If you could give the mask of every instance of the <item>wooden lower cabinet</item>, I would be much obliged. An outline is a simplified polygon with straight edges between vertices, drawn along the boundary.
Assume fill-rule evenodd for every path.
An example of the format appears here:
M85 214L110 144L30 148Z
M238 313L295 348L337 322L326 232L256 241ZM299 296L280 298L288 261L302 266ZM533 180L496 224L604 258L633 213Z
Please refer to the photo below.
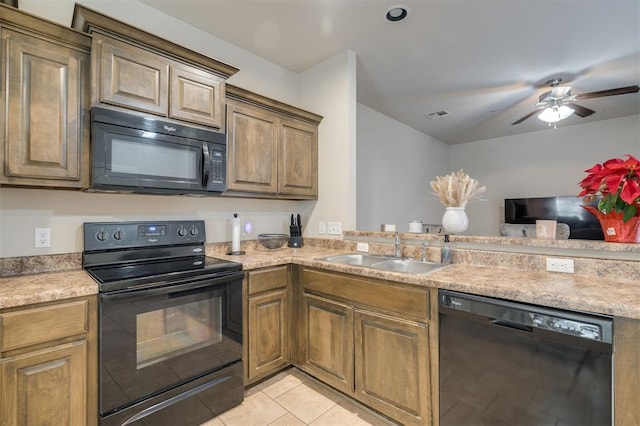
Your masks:
M347 305L311 294L305 293L303 297L303 317L301 323L304 335L304 352L303 365L307 371L328 384L346 393L352 392L354 383L354 365L353 356L354 352L353 331L353 308Z
M430 335L429 326L437 327L430 318L437 318L437 306L431 306L431 300L436 301L431 289L417 287L375 279L306 268L302 268L298 276L299 286L294 293L294 310L298 316L293 355L294 362L304 371L370 407L404 425L432 425L438 410L433 408L438 400L434 395L437 391L437 354L432 354L436 345L437 333Z
M5 425L86 425L87 387L87 341L78 341L14 357L0 363L2 382L0 389L2 395L0 406L0 424Z
M245 354L245 384L252 383L278 371L290 364L290 325L289 270L288 266L279 266L272 268L266 268L247 272L246 285L247 290L246 306L247 318Z
M58 426L96 425L98 417L97 408L97 297L88 297L0 310L0 426L54 425Z
M373 408L388 415L404 424L428 424L430 409L429 375L428 366L429 354L427 325L356 309L354 319L355 341L355 391L358 399Z

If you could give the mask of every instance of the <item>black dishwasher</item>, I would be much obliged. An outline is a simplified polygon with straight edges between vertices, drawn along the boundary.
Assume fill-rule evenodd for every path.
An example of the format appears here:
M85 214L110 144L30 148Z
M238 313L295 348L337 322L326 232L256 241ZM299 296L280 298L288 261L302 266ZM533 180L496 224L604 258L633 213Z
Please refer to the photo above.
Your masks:
M566 426L613 425L612 394L612 317L572 312L449 291L439 290L440 387L440 426L461 426L484 425L496 426L559 425Z

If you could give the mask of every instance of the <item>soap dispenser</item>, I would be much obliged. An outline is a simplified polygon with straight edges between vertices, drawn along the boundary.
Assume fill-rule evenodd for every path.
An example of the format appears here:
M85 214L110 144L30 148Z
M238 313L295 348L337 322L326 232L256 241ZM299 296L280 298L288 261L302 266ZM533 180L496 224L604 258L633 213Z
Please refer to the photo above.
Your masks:
M449 234L445 234L444 237L444 241L443 245L441 249L441 263L446 264L450 264L452 261L452 250L450 246Z

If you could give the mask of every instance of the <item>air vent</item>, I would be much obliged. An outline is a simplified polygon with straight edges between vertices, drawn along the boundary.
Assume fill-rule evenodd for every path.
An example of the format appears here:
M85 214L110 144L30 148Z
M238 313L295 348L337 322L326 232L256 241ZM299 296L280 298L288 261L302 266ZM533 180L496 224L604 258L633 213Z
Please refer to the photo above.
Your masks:
M442 110L434 112L425 114L426 117L433 120L452 115L449 112Z

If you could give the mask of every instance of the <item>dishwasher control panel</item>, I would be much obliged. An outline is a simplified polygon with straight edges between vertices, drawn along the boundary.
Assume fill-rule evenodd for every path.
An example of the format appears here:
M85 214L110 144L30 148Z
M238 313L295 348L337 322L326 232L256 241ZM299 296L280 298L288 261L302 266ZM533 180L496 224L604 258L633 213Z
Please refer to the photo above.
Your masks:
M531 332L535 328L573 336L584 339L612 344L612 318L594 314L555 309L530 304L450 291L440 289L439 294L439 305L441 310L451 310L463 312L486 318L492 324Z
M602 341L602 334L601 327L598 325L561 318L548 316L535 313L531 313L531 318L534 326L543 329L551 330L591 340Z

